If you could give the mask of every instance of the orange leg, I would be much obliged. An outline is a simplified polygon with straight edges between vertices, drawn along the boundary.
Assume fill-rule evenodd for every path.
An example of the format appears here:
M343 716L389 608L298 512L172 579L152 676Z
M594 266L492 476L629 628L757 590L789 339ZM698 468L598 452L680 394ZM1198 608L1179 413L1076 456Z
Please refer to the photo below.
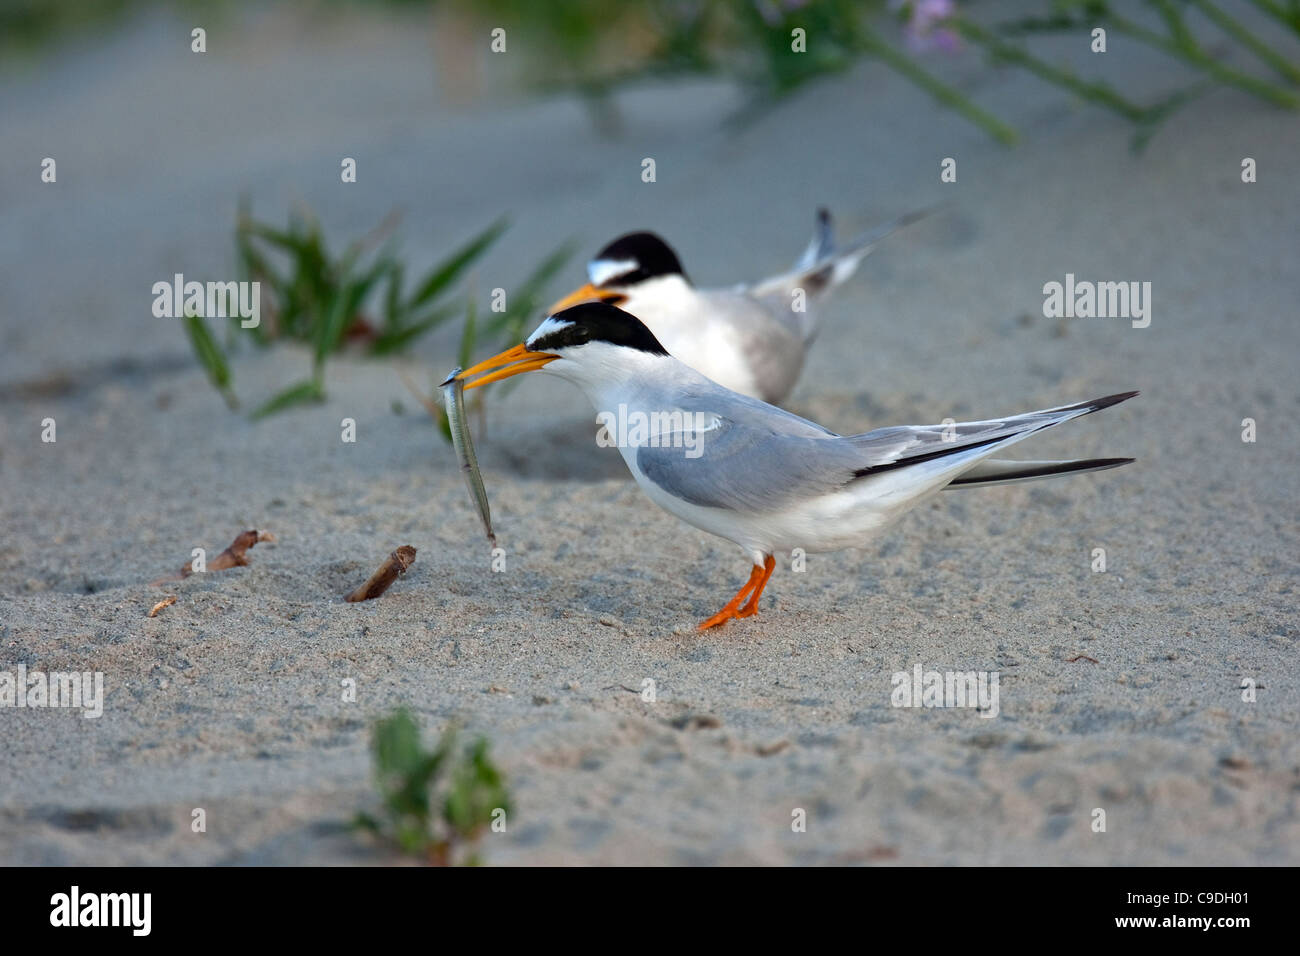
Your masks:
M767 583L774 572L775 564L774 556L770 555L765 557L764 573L757 583L746 604L736 612L736 616L741 618L751 616L757 613L758 603Z
M773 572L775 563L774 556L768 555L763 566L754 565L748 580L740 589L733 599L720 611L699 625L699 631L716 627L735 617L746 617L756 613L758 599L767 581ZM742 601L749 597L748 603L741 607Z

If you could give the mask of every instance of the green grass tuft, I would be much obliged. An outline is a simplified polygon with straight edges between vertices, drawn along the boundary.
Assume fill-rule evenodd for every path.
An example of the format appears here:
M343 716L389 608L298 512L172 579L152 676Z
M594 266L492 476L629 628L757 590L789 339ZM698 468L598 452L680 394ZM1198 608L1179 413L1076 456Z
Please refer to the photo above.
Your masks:
M253 219L246 203L241 203L234 237L239 280L261 283L261 322L247 329L236 316L227 325L223 345L199 317L186 316L183 324L196 357L231 408L237 407L230 355L244 343L263 348L290 341L308 347L311 357L310 376L281 389L250 413L256 419L326 398L326 367L331 357L349 348L378 358L403 353L424 336L460 316L465 316L459 351L465 365L479 340L519 340L527 323L536 319L544 288L574 253L570 244L552 253L509 295L509 308L480 323L470 296L457 293L455 287L509 227L505 217L497 220L407 285L407 269L388 236L396 222L393 215L334 257L315 217L299 211L283 230Z
M375 775L383 806L380 816L360 812L354 820L355 827L390 840L406 853L414 854L436 865L476 865L479 861L475 848L483 835L498 820L505 822L511 812L511 801L503 775L491 760L489 743L482 737L465 747L458 744L456 728L449 728L430 751L421 745L419 725L404 707L375 724L371 744Z

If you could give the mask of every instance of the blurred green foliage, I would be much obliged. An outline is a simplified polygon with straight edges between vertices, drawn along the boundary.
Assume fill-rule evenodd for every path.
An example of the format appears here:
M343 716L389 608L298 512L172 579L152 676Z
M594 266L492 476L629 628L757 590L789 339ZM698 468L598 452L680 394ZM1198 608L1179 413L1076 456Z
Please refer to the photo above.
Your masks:
M241 0L81 0L0 0L0 54L7 57L19 54L36 55L58 42L92 34L98 38L111 29L123 25L134 15L153 9L166 10L187 19L203 15L204 22L211 23ZM184 42L188 49L188 31Z
M388 236L396 219L391 215L369 235L349 244L339 256L332 255L319 222L307 212L294 212L286 229L279 229L253 219L246 204L241 204L235 235L239 280L261 283L260 324L245 329L237 315L228 321L224 347L218 342L202 319L186 315L185 328L198 361L232 408L236 406L229 353L248 340L262 348L285 340L309 346L313 361L309 377L284 387L252 412L254 419L325 397L325 369L329 357L350 346L374 357L406 351L414 342L459 315L465 315L459 351L465 365L480 338L493 343L516 342L542 305L541 296L546 286L574 253L570 243L549 254L506 298L506 308L482 323L477 321L472 299L453 295L453 287L507 229L507 221L500 218L408 285L405 266Z
M34 51L54 41L80 32L103 27L122 20L129 11L139 8L138 0L64 0L58 3L47 0L3 0L0 4L0 50L10 53L20 50Z
M507 49L527 62L531 84L541 89L575 89L583 94L599 124L612 128L619 122L609 94L623 84L657 76L714 75L737 79L749 93L749 105L738 118L744 119L816 79L845 70L863 58L878 60L1003 143L1015 142L1015 130L979 106L966 92L939 78L921 62L935 53L958 54L957 38L995 64L1012 66L1124 118L1135 126L1134 148L1141 148L1169 115L1214 85L1229 85L1283 109L1300 108L1300 66L1295 62L1294 43L1300 36L1300 0L1248 0L1265 29L1248 27L1239 14L1241 7L1205 0L1051 0L1021 3L1012 19L989 23L988 6L969 0L604 0L318 0L306 5L309 11L345 7L393 12L446 8L486 29L502 26L513 41ZM1149 103L1139 103L1101 78L1087 79L1033 51L1029 42L1042 33L1071 34L1084 43L1098 25L1184 66L1200 79ZM33 46L84 26L101 27L151 3L147 0L1 0L0 45ZM1265 67L1265 76L1229 64L1215 52L1221 48L1244 52ZM228 13L247 0L226 0L205 4L189 0L181 8ZM807 43L802 53L792 50L792 30L803 29Z
M650 75L717 74L740 79L751 95L746 117L826 74L838 73L862 59L877 59L1003 143L1015 143L1016 131L921 65L925 56L958 52L962 40L994 64L1013 66L1135 124L1134 148L1139 151L1172 113L1213 85L1232 86L1286 110L1300 108L1300 68L1277 45L1210 0L1128 0L1040 0L1040 4L1021 4L1022 15L1005 22L985 23L975 14L980 5L964 0L936 3L839 0L715 0L708 4L677 0L631 0L613 8L596 0L575 0L556 5L519 0L449 0L482 23L509 23L525 37L546 82L584 92L602 123L615 125L607 97L614 88ZM1085 44L1099 25L1183 65L1201 78L1150 103L1138 103L1101 79L1083 78L1025 45L1036 34L1071 34ZM1295 0L1253 0L1253 5L1287 45L1300 37L1300 4ZM1246 51L1274 74L1275 80L1231 66L1212 54L1193 28L1208 26L1215 32L1213 43ZM806 52L793 52L792 30L805 30Z
M1010 65L1134 123L1134 149L1140 149L1171 114L1211 86L1227 84L1284 109L1300 108L1300 67L1283 50L1300 36L1300 3L1295 0L1251 0L1271 28L1268 40L1211 0L1043 0L1019 5L1019 16L1003 22L984 23L977 3L961 0L942 2L859 0L632 0L614 6L595 0L541 4L525 0L448 0L484 25L508 24L523 37L545 85L577 89L587 96L599 121L611 126L617 121L606 99L618 86L650 76L695 74L728 76L740 80L751 95L745 118L814 80L841 71L863 58L877 59L1003 143L1014 143L1017 132L920 64L928 56L958 53L963 43L985 55L991 64ZM1041 33L1071 34L1087 45L1093 29L1099 26L1179 63L1200 78L1150 103L1137 103L1103 80L1083 78L1034 51L1024 42ZM1241 48L1274 74L1275 80L1225 64L1196 33L1207 25L1216 46ZM792 51L792 30L804 30L806 52ZM1281 50L1270 34L1278 32Z
M403 708L380 720L373 729L371 745L375 777L384 808L379 816L359 812L354 821L355 827L391 840L405 852L419 856L436 865L478 864L474 848L498 813L511 814L511 800L503 775L490 759L488 740L481 738L466 746L459 745L455 727L446 730L431 751L423 749L419 727L409 711Z

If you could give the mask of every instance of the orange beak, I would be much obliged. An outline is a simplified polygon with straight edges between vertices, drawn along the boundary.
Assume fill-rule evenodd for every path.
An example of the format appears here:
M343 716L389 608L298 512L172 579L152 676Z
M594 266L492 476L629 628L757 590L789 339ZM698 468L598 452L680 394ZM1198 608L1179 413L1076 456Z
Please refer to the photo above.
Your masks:
M555 354L529 351L524 344L520 344L463 371L455 376L455 380L465 380L475 375L487 372L482 377L465 385L465 389L468 390L526 372L538 369L561 357Z
M567 308L588 302L605 302L617 306L627 299L626 295L599 288L588 283L562 298L550 307L546 315L554 315Z

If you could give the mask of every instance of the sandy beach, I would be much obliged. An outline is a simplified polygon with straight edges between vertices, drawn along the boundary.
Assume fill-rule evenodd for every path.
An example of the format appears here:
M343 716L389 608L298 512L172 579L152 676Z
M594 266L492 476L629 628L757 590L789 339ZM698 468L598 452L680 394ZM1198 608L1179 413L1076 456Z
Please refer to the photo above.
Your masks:
M1213 89L1170 120L1140 156L1129 152L1130 128L1012 71L934 64L975 81L979 101L1021 130L1024 142L1008 150L874 62L802 91L738 130L727 125L740 94L726 82L649 84L617 94L624 132L607 138L573 96L534 97L489 75L468 103L442 90L426 20L324 20L272 16L213 27L205 57L189 53L189 24L158 13L0 76L7 147L0 164L0 670L103 672L103 713L0 707L0 863L23 864L396 864L398 853L347 830L347 820L376 801L367 742L375 719L406 704L431 736L452 721L488 738L515 797L510 825L481 844L488 864L1300 864L1300 615L1296 590L1300 545L1300 327L1296 320L1300 122L1234 91ZM444 329L395 362L345 354L328 366L328 401L256 421L228 410L194 359L180 324L151 314L151 284L170 277L233 278L233 225L242 193L262 220L283 223L293 202L309 204L337 248L400 209L403 253L421 271L504 213L513 224L468 280L481 301L571 237L582 249L551 290L557 297L583 281L581 260L621 231L650 227L671 240L698 285L724 285L781 271L804 249L818 205L831 207L843 235L939 202L944 210L888 239L834 297L789 408L838 432L1005 415L1140 388L1140 398L1036 437L1021 458L1132 456L1133 466L1054 481L946 493L861 550L810 556L802 573L780 563L757 617L697 633L749 573L745 554L651 506L613 449L596 447L594 413L578 390L538 375L490 395L476 441L507 568L496 574L453 453L396 372L430 387L456 363L456 330ZM915 669L997 672L999 712L893 707L891 675ZM1150 282L1150 320L1044 317L1043 285L1077 279ZM309 354L283 347L237 356L236 388L250 406L306 372ZM154 586L201 546L214 555L246 528L272 532L241 567ZM394 547L417 548L413 568L377 601L342 601ZM1115 41L1116 82L1158 92L1171 76L1127 60ZM357 157L358 182L340 183L340 157ZM58 158L58 183L40 182L43 156ZM957 159L957 182L939 181L944 157ZM1241 182L1242 158L1257 161L1258 182ZM357 422L357 442L340 441L341 419ZM645 156L657 160L657 182L640 181ZM193 808L206 810L207 832L191 832Z

